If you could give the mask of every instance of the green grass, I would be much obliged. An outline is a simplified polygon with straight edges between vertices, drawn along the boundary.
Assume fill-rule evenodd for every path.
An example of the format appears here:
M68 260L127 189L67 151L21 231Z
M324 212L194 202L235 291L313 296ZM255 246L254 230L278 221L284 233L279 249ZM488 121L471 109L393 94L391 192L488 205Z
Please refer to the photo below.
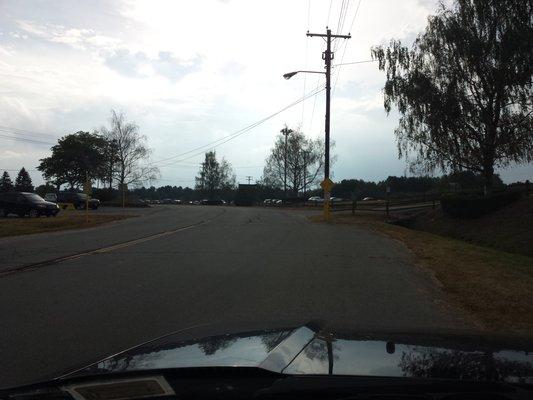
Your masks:
M413 219L409 227L415 229L453 238L507 252L533 256L533 200L533 196L519 200L500 210L475 219L465 219L453 218L444 214L439 210L427 212Z
M87 222L85 214L76 211L70 212L61 211L57 217L23 218L0 218L0 237L5 237L56 231L87 228L93 227L113 221L122 220L133 216L131 215L95 214L90 214Z

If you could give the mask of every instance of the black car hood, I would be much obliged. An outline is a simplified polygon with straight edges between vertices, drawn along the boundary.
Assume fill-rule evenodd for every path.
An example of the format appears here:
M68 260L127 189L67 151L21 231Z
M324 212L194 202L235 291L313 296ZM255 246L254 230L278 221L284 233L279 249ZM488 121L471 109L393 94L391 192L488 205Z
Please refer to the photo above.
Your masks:
M207 367L256 367L278 373L292 374L351 375L377 377L411 377L432 379L437 378L509 382L533 384L533 339L509 338L447 334L367 333L333 329L323 329L313 324L299 327L261 330L202 337L197 336L201 329L192 328L162 337L104 359L88 366L62 376L61 379L90 375L176 368Z

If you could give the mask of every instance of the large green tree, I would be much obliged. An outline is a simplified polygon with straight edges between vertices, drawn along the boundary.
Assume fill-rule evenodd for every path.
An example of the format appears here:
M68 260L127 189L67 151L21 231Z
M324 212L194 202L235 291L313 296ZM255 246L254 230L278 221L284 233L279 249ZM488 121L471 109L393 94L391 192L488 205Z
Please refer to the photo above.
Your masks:
M232 169L230 163L223 158L220 162L217 160L215 151L211 151L206 153L205 154L205 161L201 164L196 181L196 189L199 190L206 195L213 197L220 191L234 188L236 180L235 174Z
M17 176L15 180L15 184L14 187L16 191L25 192L32 192L34 188L30 175L24 167L22 167Z
M387 47L380 46L372 49L372 54L379 62L379 68L387 73L384 89L384 106L388 113L395 104L401 115L396 134L400 156L408 158L412 168L423 166L430 171L439 168L444 171L469 170L483 175L487 189L492 186L495 169L514 163L525 163L533 161L532 83L533 65L532 1L516 0L455 0L450 8L442 4L436 15L430 17L425 32L419 35L410 49L397 40L392 40Z
M13 190L13 184L9 174L7 171L4 171L2 176L0 179L0 192L5 192Z
M74 134L67 135L58 140L58 144L52 147L52 155L40 160L40 164L37 168L42 172L46 180L52 181L57 187L67 182L71 188L83 185L87 178L93 181L99 179L105 176L106 158L106 153L108 146L107 140L98 134L80 131Z

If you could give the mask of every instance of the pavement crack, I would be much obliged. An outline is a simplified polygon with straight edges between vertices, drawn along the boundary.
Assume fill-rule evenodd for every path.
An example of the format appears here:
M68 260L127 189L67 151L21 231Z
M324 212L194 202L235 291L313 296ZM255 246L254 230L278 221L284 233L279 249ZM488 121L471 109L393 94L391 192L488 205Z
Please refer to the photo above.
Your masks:
M208 223L223 215L227 211L223 210L221 212L209 219L199 221L199 222L174 229L161 232L134 239L108 246L98 248L74 254L69 255L46 260L35 263L27 264L7 269L0 272L0 277L20 272L25 272L38 269L46 266L74 260L91 255L106 253L125 248L174 234L179 232L197 227Z

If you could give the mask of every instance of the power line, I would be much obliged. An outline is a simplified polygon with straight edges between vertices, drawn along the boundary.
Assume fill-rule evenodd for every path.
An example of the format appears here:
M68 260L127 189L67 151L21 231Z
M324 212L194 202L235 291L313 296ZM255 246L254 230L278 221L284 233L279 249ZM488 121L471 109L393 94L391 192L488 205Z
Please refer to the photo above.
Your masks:
M205 149L217 147L249 131L259 125L276 116L286 110L313 96L314 96L326 89L317 87L305 96L284 107L278 111L270 115L231 134L212 142L195 148L189 151L170 157L150 163L152 165L167 161L171 161L166 164L160 165L160 167L173 164L178 163L196 156L203 153ZM182 159L174 161L169 160L172 160L202 149L199 154L192 154L192 155Z
M9 136L4 134L0 134L1 139L2 138L11 140L16 141L31 143L45 145L49 146L50 145L55 145L55 143L46 142L27 138L13 136Z
M307 69L308 63L309 41L308 37L306 35L305 40L306 40L305 53L305 58L304 62L305 66L305 69ZM310 18L311 0L308 0L307 15L307 30L309 30L310 24ZM303 130L303 124L305 112L305 102L302 102L302 109L300 126L301 126ZM304 74L303 85L303 92L302 96L305 96L306 90L306 88L307 74ZM318 83L317 81L317 85L318 87Z
M350 32L352 31L353 27L353 25L358 14L358 13L362 0L359 0L358 4L353 17L352 20L350 27ZM340 69L339 69L336 75L333 87L333 94L335 91L336 85L340 75ZM348 63L347 64L343 64L343 60L346 52L347 46L347 42L344 47L343 52L341 58L341 62L337 65L347 65Z
M322 89L312 92L308 95L297 101L285 107L279 111L265 118L250 126L245 130L227 138L226 140L213 146L209 146L210 148L214 148L226 143L247 132L277 115L286 110L313 96L315 96L319 93L326 89L322 87ZM198 153L192 155L182 159L176 162L183 161L197 156L203 154L205 150L203 150ZM175 163L175 162L170 162L168 165Z
M343 63L335 64L331 66L333 67L348 65L358 64L367 63L376 62L379 60L362 60L364 61L359 61Z
M18 172L21 170L19 169L10 169L0 168L0 171L14 172ZM34 169L24 169L28 172L41 172L41 171Z
M350 32L352 31L353 27L353 25L358 14L359 8L361 4L362 0L359 0L358 4L350 25Z
M343 17L338 30L338 34L342 32L344 28L344 24L347 16L350 5L350 0L346 0L346 5L344 11Z
M316 107L317 97L315 97L313 103L312 111L310 121L309 130L311 131L313 124L315 109ZM320 76L318 76L317 79L317 86L320 80Z
M339 18L337 26L337 33L341 33L344 25L344 21L345 21L348 9L350 0L344 0L341 4L341 10L340 8ZM337 50L339 46L338 44L339 42L337 41L335 42L334 43L334 47L333 51Z
M9 133L18 134L23 134L35 136L47 136L55 139L56 137L61 135L55 135L47 133L39 132L28 130L16 128L9 127L0 125L0 130L3 131L8 131Z
M194 165L169 165L158 167L161 168L181 168L185 167L190 168L198 168L201 166L198 164ZM256 165L248 166L250 165L244 166L232 166L234 165L230 166L234 169L240 169L259 168L264 168L264 165Z

